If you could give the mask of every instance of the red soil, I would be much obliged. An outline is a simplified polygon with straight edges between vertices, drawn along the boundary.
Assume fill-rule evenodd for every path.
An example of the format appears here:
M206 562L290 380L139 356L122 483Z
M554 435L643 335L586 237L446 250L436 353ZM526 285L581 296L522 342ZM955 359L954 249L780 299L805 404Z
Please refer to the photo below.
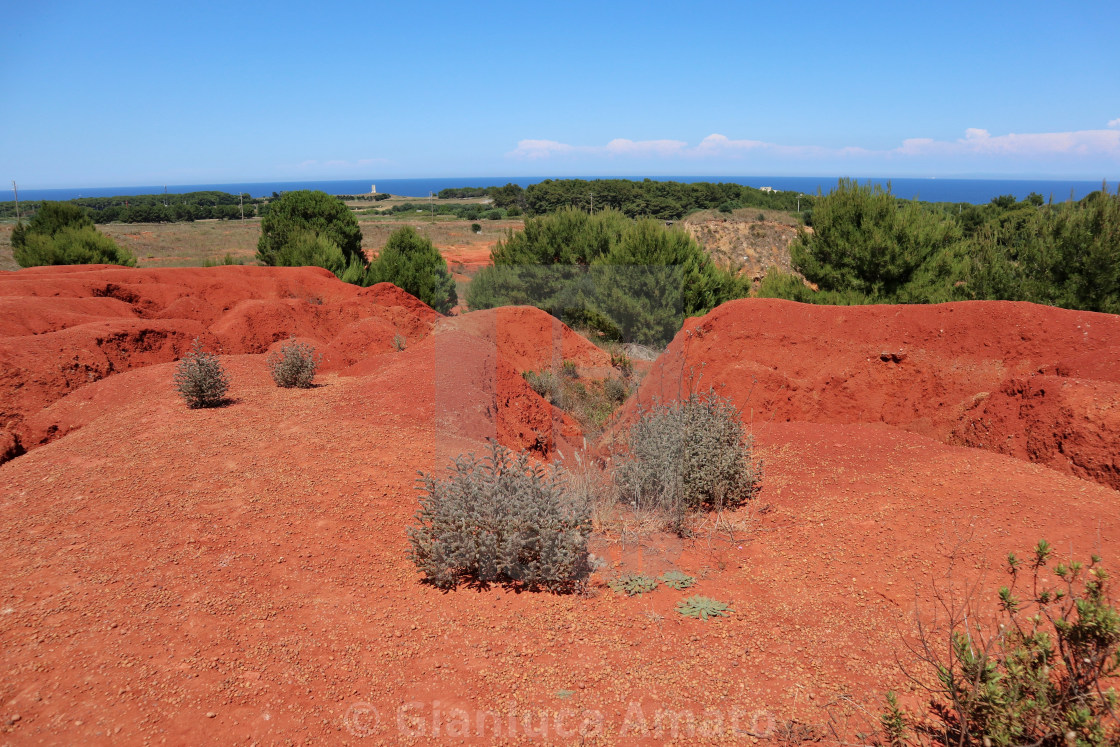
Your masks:
M502 350L504 356L518 371L559 369L565 360L569 360L584 368L610 366L610 355L583 337L575 333L560 321L534 307L519 306L480 311L442 321L438 329L449 334L469 334L487 340Z
M371 354L388 351L396 333L416 340L427 335L439 314L388 283L364 289L338 282L329 272L316 268L220 268L164 270L129 270L105 267L69 267L53 273L45 269L0 274L0 416L0 461L53 436L61 424L44 421L44 408L81 387L116 373L180 358L198 336L208 349L224 353L264 353L275 343L296 334L324 351L324 370L346 367ZM23 424L31 415L37 418L34 429Z
M953 442L987 449L1049 466L1120 490L1120 383L1075 379L1053 376L1036 376L1019 379L1010 379L990 395L979 396L951 435Z
M471 278L481 269L491 264L491 253L496 241L476 243L462 245L453 245L441 247L440 252L447 262L452 271Z
M821 423L884 423L941 440L970 444L1030 459L1118 488L1114 458L1120 447L1118 416L1113 410L1117 388L1102 382L1120 383L1120 317L1011 302L976 302L921 306L824 307L767 299L747 299L723 305L705 317L689 320L643 382L638 399L645 402L676 397L690 388L713 389L735 400L747 422L802 421ZM1005 418L988 436L967 425L981 399L1046 371L1092 383L1077 407L1062 406L1082 384L1071 382L1060 389L1059 403L1035 410L1031 418ZM1051 445L1017 448L1003 443L1007 439Z
M959 579L982 575L985 601L1003 581L997 563L1010 551L1024 552L1041 536L1080 559L1096 551L1115 569L1120 552L1120 492L991 450L954 446L914 432L916 422L940 439L983 416L1011 427L1010 403L1067 387L1055 409L1096 417L1090 398L1115 400L1115 388L1097 379L1029 375L1032 370L1116 345L1114 318L1017 305L822 310L777 302L738 302L690 323L643 384L642 396L672 395L689 365L743 404L772 403L755 409L754 435L767 469L756 510L732 513L735 537L703 528L688 542L661 535L596 536L595 551L608 560L587 597L466 589L445 593L422 584L407 556L406 530L417 508L416 470L442 469L451 455L484 449L483 437L567 455L579 431L524 386L520 366L552 360L551 346L536 353L518 339L538 339L552 323L524 309L442 322L387 287L367 293L379 302L369 318L343 324L358 293L312 272L269 270L240 301L227 288L193 294L226 314L243 301L269 300L301 332L376 340L381 320L397 318L435 326L400 352L378 348L302 392L274 387L263 354L225 355L235 402L216 410L188 411L172 389L173 362L146 364L79 388L22 421L39 433L55 425L55 439L0 467L0 733L12 743L370 743L517 742L541 741L569 743L586 715L591 743L665 743L674 733L659 709L691 713L714 729L707 737L678 722L680 743L757 743L733 727L764 733L793 721L849 736L869 729L887 688L918 698L895 662L914 627L914 605L931 612L930 582L944 577L957 544ZM697 589L620 599L600 584L620 567L657 573L672 566L698 576ZM733 604L731 617L705 622L679 617L673 606L694 591ZM175 294L113 279L162 310L191 293ZM272 336L265 315L253 315L256 326L235 340L257 343ZM810 388L828 380L828 365L845 378L846 396ZM909 388L920 386L961 411L950 418ZM167 269L151 277L160 287L182 287L194 281ZM314 290L324 303L301 305L275 291L284 281L298 300ZM63 288L81 272L32 273ZM1077 348L1066 326L1093 325ZM1000 387L1011 378L1032 383L1020 391ZM247 267L192 272L228 272L231 285ZM909 419L896 396L921 409ZM50 334L9 338L29 344Z

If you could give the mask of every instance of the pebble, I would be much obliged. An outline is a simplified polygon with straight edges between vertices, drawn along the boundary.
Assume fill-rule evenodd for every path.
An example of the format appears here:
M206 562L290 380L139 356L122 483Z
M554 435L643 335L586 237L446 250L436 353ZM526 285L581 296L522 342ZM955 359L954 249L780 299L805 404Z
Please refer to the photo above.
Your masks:
M215 718L217 714L216 713L211 711L206 713L206 718L210 718L211 719Z
M21 720L21 714L13 714L8 720L10 725L13 725Z

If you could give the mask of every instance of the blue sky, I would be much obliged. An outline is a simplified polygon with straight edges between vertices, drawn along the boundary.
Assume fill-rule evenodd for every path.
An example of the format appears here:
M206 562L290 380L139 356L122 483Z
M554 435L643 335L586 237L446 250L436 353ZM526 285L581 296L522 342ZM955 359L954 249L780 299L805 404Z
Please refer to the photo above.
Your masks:
M1036 176L1096 179L1120 177L1120 69L1117 64L1120 2L1038 3L647 2L483 3L306 3L8 2L0 64L0 177L30 188L197 183L290 179L603 175Z

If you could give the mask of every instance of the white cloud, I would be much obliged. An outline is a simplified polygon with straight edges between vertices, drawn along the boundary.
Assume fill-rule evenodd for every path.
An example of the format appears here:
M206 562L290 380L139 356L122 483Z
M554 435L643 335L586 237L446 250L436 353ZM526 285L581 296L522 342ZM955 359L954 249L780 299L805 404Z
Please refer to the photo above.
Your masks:
M1120 158L1120 129L1042 133L1011 133L993 136L987 129L967 128L963 137L956 140L937 140L930 138L907 138L898 147L885 150L873 150L855 146L832 148L810 145L787 145L748 139L733 139L718 133L710 134L694 146L679 140L659 140L637 141L619 138L600 146L575 145L549 140L522 140L507 156L523 159L540 159L578 155L602 155L614 157L657 157L695 159L716 158L727 159L762 154L799 158L836 158L946 156L1012 156L1020 158L1057 156L1102 157ZM1120 127L1120 118L1109 123L1110 127Z
M1120 127L1120 118L1116 118L1108 122L1108 126L1111 127Z

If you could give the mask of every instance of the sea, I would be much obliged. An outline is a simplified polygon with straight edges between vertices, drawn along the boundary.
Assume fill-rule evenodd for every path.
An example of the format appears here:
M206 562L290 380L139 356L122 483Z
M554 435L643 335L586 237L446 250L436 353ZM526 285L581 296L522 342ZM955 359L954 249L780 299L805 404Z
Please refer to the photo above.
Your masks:
M372 191L410 197L424 197L448 188L499 186L514 183L524 187L553 178L605 179L610 178L685 182L722 182L806 194L827 193L837 186L838 177L770 176L693 176L493 177L381 179L373 177L361 180L248 182L240 183L39 189L19 189L20 200L66 200L83 197L99 197L204 191L221 191L235 194L244 193L257 197L304 189L321 190L334 195L368 194ZM890 188L895 196L933 202L984 204L998 196L1010 194L1021 200L1033 192L1055 201L1080 198L1103 187L1100 181L1045 179L1006 179L920 178L858 178L859 183L871 183Z

